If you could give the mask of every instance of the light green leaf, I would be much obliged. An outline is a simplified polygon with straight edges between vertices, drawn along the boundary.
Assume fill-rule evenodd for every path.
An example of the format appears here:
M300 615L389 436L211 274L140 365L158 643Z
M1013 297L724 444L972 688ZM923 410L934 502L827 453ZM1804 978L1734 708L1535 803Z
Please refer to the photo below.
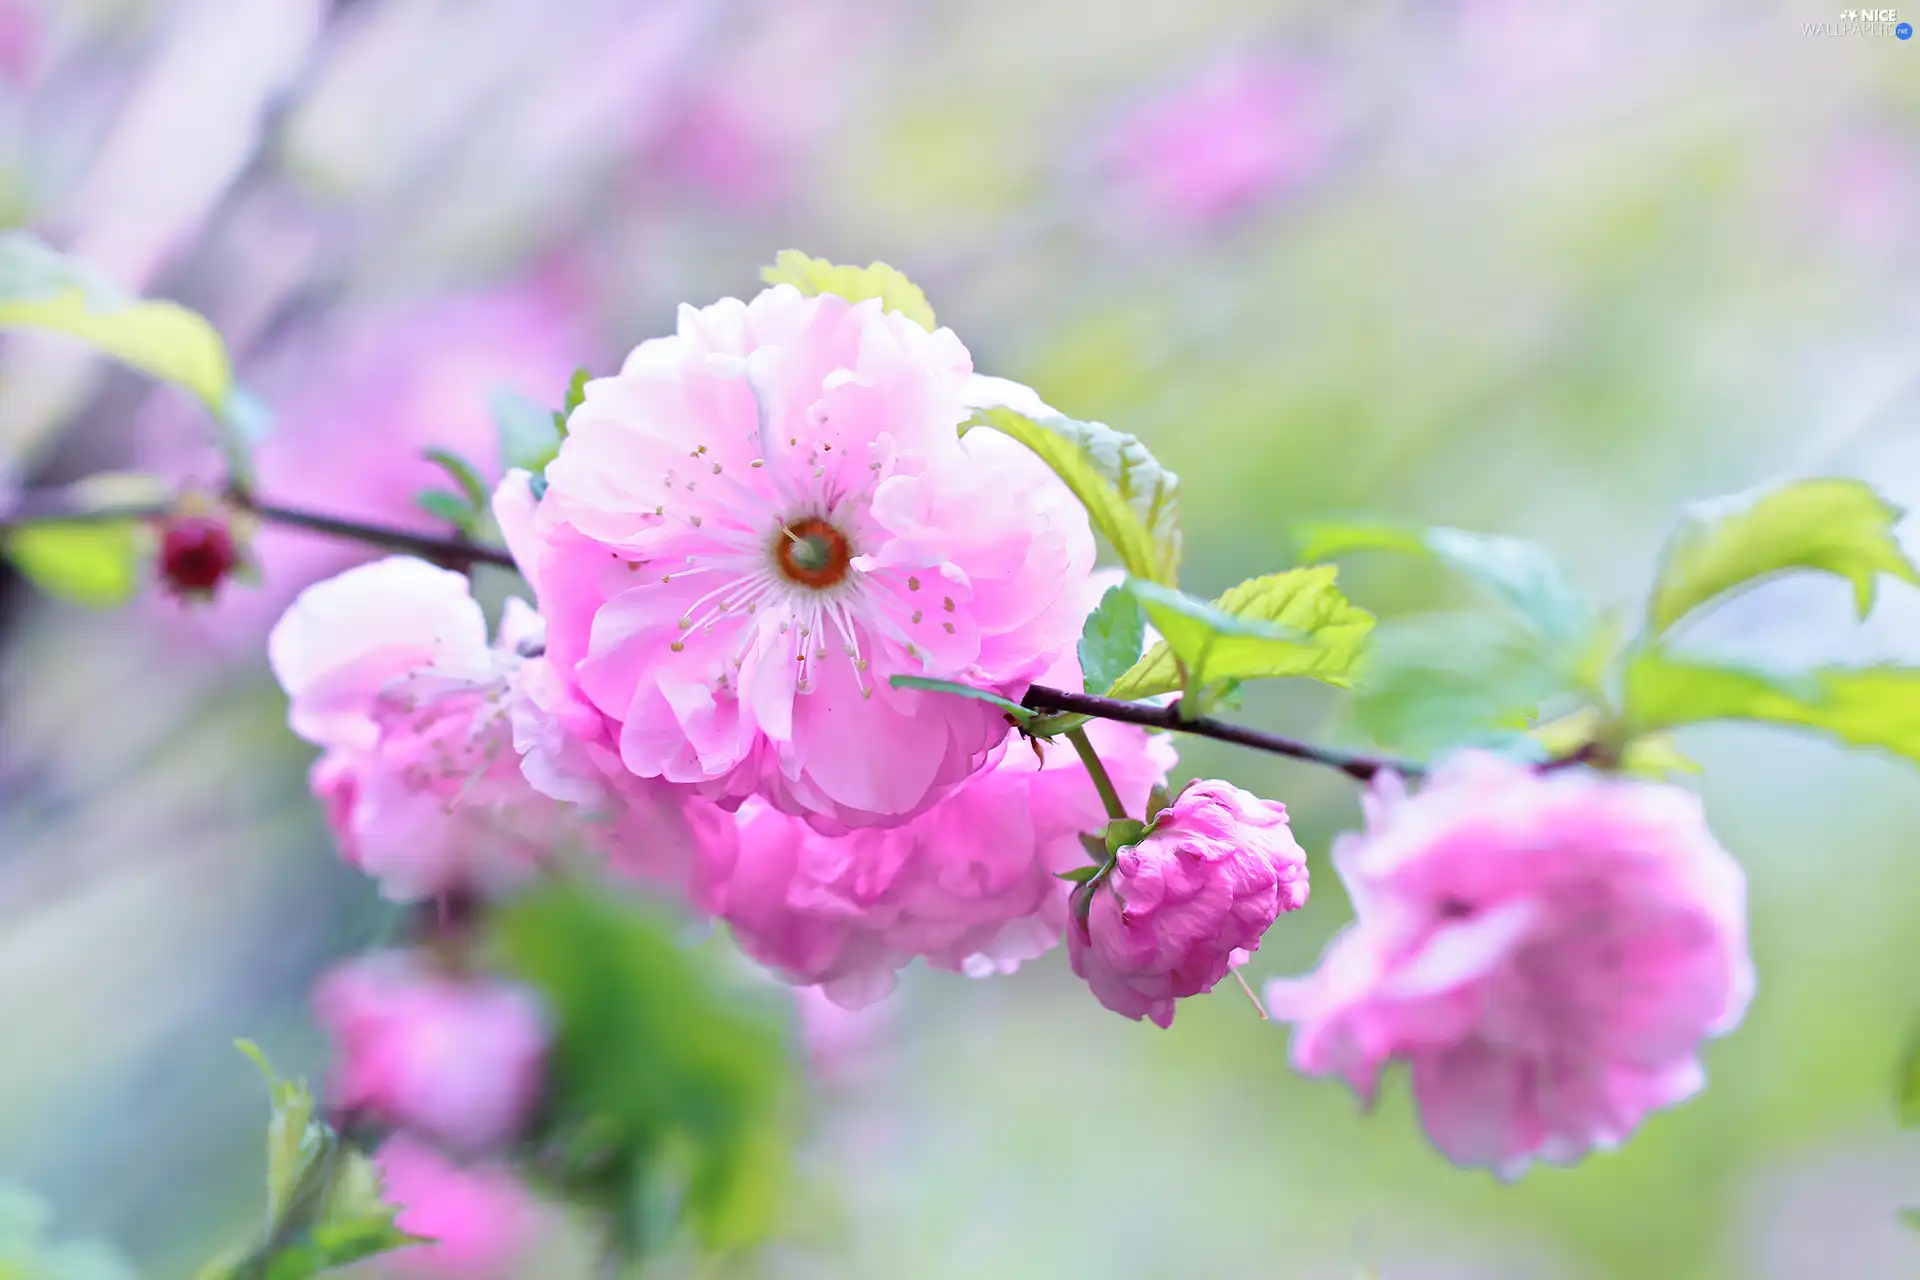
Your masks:
M442 490L428 489L415 494L415 504L417 508L436 519L444 521L465 530L476 517L476 511L469 501L459 495Z
M1258 618L1241 617L1160 584L1129 578L1126 587L1136 595L1149 620L1163 638L1150 654L1117 684L1113 696L1133 699L1171 690L1147 685L1160 670L1172 666L1175 687L1193 704L1188 713L1198 713L1204 706L1208 692L1233 679L1252 674L1291 674L1313 662L1313 639L1305 633Z
M1920 574L1891 532L1904 514L1861 480L1822 478L1784 484L1691 508L1667 545L1648 606L1647 633L1657 638L1699 608L1741 588L1796 569L1825 572L1851 581L1860 617L1869 614L1880 573L1920 584Z
M1439 614L1382 623L1372 636L1359 677L1354 706L1355 723L1378 745L1422 757L1458 745L1511 746L1524 737L1518 728L1537 719L1542 707L1569 690L1571 663L1567 648L1546 645L1538 635L1505 614Z
M1031 709L995 693L956 682L933 678L908 675L894 675L889 678L889 684L895 688L913 689L952 694L992 704L1023 723L1031 720L1037 714Z
M1731 719L1765 722L1815 730L1853 745L1881 748L1920 763L1920 668L1891 665L1817 668L1803 673L1779 673L1685 657L1652 647L1637 653L1627 665L1624 683L1628 723L1641 732L1708 721Z
M894 267L877 260L864 268L834 264L825 259L813 258L797 250L783 250L777 255L775 265L762 269L762 280L769 285L790 284L809 296L832 293L856 302L879 298L885 310L896 312L931 331L937 328L934 312L920 288Z
M1900 1218L1909 1228L1920 1230L1920 1209L1910 1208L1900 1209Z
M0 328L27 328L67 334L149 375L176 384L197 397L216 415L223 414L232 380L229 357L223 339L203 317L171 302L139 300L26 232L16 231L0 234Z
M1109 696L1135 701L1190 687L1207 687L1206 697L1217 698L1226 682L1259 678L1308 677L1345 688L1349 683L1375 619L1338 592L1336 566L1318 566L1254 578L1236 585L1197 614L1172 600L1165 588L1147 587L1161 601L1157 606L1144 595L1141 603L1164 638L1113 685ZM1202 642L1207 619L1229 618L1234 626L1255 628L1223 644L1210 644L1201 667L1195 667L1193 646ZM1190 680L1181 680L1182 664Z
M474 510L485 510L490 500L490 489L473 463L452 450L436 447L423 449L423 457L446 473L456 484Z
M310 1172L326 1154L332 1143L332 1135L319 1118L316 1100L304 1080L281 1081L263 1052L252 1041L238 1040L234 1045L257 1066L268 1087L271 1109L268 1131L268 1189L269 1220L277 1222L295 1197Z
M1373 524L1315 523L1298 530L1302 543L1298 558L1306 563L1357 551L1380 550L1429 555L1499 595L1542 637L1568 642L1585 631L1590 621L1590 610L1555 559L1545 549L1522 540L1441 527L1419 529Z
M146 545L140 526L130 519L92 522L46 522L21 526L4 535L0 550L23 576L47 593L91 608L113 608L128 602L138 590Z
M1920 1126L1920 1026L1910 1029L1898 1069L1896 1096L1896 1112L1899 1124L1904 1127Z
M1121 585L1105 592L1097 607L1086 619L1078 646L1078 653L1085 691L1102 695L1139 660L1144 641L1145 623L1137 599Z
M592 375L587 367L583 366L576 369L569 382L559 420L556 424L563 437L566 432L566 421L574 410L584 402L586 385L592 380Z
M1694 775L1702 772L1699 765L1679 751L1669 734L1651 731L1630 739L1618 752L1618 770L1625 775L1666 781L1677 775ZM1528 730L1528 736L1540 746L1542 759L1566 758L1612 735L1613 729L1599 709L1589 706Z
M1178 505L1178 476L1162 467L1138 439L1101 424L1053 416L1036 419L1002 406L981 409L961 430L986 425L1007 434L1036 453L1055 472L1086 508L1089 518L1132 576L1171 586L1176 583L1181 551Z
M503 389L493 393L489 401L491 415L495 426L501 464L504 470L523 469L534 475L539 475L556 454L563 435L567 411L555 412L518 393Z

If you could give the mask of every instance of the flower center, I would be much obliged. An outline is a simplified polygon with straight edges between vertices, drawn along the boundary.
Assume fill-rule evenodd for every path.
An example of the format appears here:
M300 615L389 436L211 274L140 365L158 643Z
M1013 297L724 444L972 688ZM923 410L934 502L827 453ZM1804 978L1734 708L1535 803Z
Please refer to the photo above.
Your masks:
M844 580L850 569L852 553L846 536L823 518L807 517L782 526L775 536L773 550L778 569L786 579L799 585L818 590L832 587Z

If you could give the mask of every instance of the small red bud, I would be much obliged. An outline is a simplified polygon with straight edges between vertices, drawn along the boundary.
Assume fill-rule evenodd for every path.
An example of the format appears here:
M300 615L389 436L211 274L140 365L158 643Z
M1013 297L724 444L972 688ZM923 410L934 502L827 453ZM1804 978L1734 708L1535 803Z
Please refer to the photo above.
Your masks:
M184 598L210 598L221 582L231 575L239 563L239 553L230 527L223 517L210 515L177 516L163 523L159 563L160 579L170 592Z

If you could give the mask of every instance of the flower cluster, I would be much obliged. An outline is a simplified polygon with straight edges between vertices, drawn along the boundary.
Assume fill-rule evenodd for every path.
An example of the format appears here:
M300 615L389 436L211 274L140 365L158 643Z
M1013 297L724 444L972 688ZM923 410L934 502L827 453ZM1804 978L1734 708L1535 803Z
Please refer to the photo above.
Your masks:
M493 515L534 598L507 602L494 639L464 575L404 557L362 566L305 590L273 631L269 651L297 732L322 750L311 777L342 853L397 900L485 905L567 860L639 882L725 924L742 951L815 1001L853 1010L884 996L914 960L976 977L1007 973L1066 939L1070 967L1109 1010L1169 1027L1179 1000L1210 991L1309 899L1308 861L1283 806L1214 780L1164 794L1175 753L1167 733L1095 719L1066 742L1017 734L1000 700L1083 682L1075 643L1101 589L1087 511L1050 466L1007 434L963 427L984 404L1045 410L1029 389L976 374L961 342L885 306L778 285L751 299L682 310L674 334L640 344L616 374L589 382L544 475L510 472L494 494ZM1273 1014L1295 1024L1295 1063L1370 1093L1384 1063L1408 1061L1425 1123L1446 1155L1503 1170L1608 1144L1700 1084L1697 1043L1737 1022L1750 988L1740 876L1683 793L1575 769L1552 775L1471 753L1443 765L1414 797L1389 776L1369 796L1367 830L1334 848L1359 916L1313 977L1270 988ZM339 1045L333 1103L400 1132L387 1157L395 1185L424 1180L429 1159L457 1159L477 1201L540 1104L549 1026L532 996L431 948L354 963L322 984L318 1010ZM987 697L957 697L924 681L960 682Z

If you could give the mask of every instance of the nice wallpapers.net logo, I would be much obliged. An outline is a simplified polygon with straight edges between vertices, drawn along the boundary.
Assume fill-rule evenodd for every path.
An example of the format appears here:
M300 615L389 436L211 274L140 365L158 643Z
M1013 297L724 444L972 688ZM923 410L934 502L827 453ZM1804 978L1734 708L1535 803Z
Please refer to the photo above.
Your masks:
M1903 41L1910 40L1913 34L1912 24L1900 18L1895 9L1848 9L1840 11L1836 19L1805 22L1802 27L1805 34L1818 37L1890 37Z

